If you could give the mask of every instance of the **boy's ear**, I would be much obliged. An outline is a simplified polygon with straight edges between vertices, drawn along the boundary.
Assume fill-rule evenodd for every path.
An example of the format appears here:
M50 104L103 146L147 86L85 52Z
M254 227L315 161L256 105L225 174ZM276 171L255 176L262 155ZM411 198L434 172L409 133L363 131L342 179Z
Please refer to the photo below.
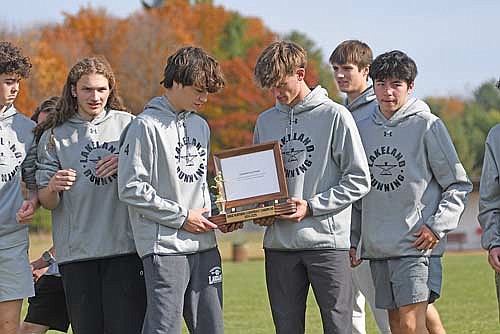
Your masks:
M300 81L304 79L305 75L305 69L303 68L298 68L296 72L298 76L298 80Z
M71 93L72 97L76 97L76 89L74 85L71 85Z
M408 85L408 93L409 95L412 91L414 87L414 82L413 82L409 84Z
M368 65L364 67L363 67L360 71L362 75L368 77L369 73L370 66Z

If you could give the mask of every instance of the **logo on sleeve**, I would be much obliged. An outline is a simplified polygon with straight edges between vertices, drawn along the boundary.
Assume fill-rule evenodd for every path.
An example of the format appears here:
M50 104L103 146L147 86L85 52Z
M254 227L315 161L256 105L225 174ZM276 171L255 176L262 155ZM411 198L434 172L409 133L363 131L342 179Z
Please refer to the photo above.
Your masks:
M216 266L209 270L208 277L208 284L211 285L219 283L222 283L222 270L220 266Z
M403 154L399 152L396 148L388 146L383 146L374 150L368 157L368 164L370 168L372 182L371 180L372 189L386 192L393 191L399 188L403 183L405 179L404 174L406 163Z
M0 182L6 183L12 180L18 171L23 160L23 153L19 150L21 145L12 142L4 137L0 137Z
M287 178L292 178L305 173L312 165L312 153L314 152L315 148L311 141L311 139L302 133L301 134L293 133L293 135L287 135L281 138L280 142L285 170L285 174Z
M114 154L118 155L118 148L111 143L105 142L91 141L86 145L82 148L80 155L80 162L83 168L83 175L92 183L97 186L107 185L113 182L117 178L117 174L107 177L100 177L96 175L96 165L98 161L109 155Z
M189 183L192 183L204 178L207 164L207 150L196 138L184 137L182 142L177 143L175 157L177 162L177 166L176 170L179 180Z

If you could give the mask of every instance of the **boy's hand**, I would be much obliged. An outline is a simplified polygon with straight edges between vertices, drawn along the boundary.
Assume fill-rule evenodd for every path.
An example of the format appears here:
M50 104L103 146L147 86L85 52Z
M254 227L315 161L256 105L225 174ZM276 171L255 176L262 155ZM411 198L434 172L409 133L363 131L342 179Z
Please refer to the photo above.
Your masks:
M96 167L96 175L100 177L107 177L112 176L117 174L118 170L118 155L114 154L112 154L103 158L97 162Z
M39 269L35 269L32 265L32 273L34 281L36 282L47 272L49 267L44 267Z
M36 210L36 206L32 201L28 200L24 200L20 208L16 213L16 220L21 224L27 224L31 223L34 216Z
M219 230L224 233L232 232L239 229L243 228L243 222L239 222L239 223L226 224L219 226Z
M310 215L309 208L306 201L302 199L295 198L291 197L293 198L288 199L288 202L291 202L296 204L296 212L292 214L278 216L278 218L283 219L291 220L297 222L299 222L306 217Z
M253 220L253 223L257 225L265 227L265 226L269 226L273 224L275 220L275 217L273 216L269 216L271 217L268 217L256 219Z
M351 266L352 268L356 267L361 264L363 260L357 258L356 253L356 248L352 247L351 247L349 251L349 255Z
M189 210L187 218L183 226L183 229L191 233L196 233L194 234L203 233L218 228L218 226L207 219L203 214L208 213L210 210L207 208L202 208L200 209L193 209Z
M488 253L488 261L491 266L496 272L500 273L500 247L497 247L490 249Z
M419 230L419 231L413 234L417 238L413 244L412 243L412 247L414 247L419 250L427 250L432 249L436 246L439 241L439 240L435 235L430 228L425 225Z
M66 191L70 189L76 180L77 175L75 170L71 169L58 170L50 180L48 186L49 191L52 192L57 193L61 191Z

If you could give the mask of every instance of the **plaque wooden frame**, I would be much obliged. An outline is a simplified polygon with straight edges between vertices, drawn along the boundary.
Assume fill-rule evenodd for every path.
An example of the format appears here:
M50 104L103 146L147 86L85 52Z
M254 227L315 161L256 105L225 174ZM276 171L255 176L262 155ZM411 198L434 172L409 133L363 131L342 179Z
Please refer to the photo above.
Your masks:
M288 192L281 151L278 141L264 143L216 152L213 156L216 174L224 178L224 172L222 164L223 159L245 155L249 155L260 152L267 151L271 151L274 158L273 164L276 169L277 183L279 187L278 191L270 193L259 194L243 198L234 199L230 198L224 198L225 212L208 218L211 221L218 225L221 225L274 216L293 213L296 211L295 204L285 201L288 197ZM272 202L264 207L257 207L250 209L243 209L242 207L254 206L267 202Z

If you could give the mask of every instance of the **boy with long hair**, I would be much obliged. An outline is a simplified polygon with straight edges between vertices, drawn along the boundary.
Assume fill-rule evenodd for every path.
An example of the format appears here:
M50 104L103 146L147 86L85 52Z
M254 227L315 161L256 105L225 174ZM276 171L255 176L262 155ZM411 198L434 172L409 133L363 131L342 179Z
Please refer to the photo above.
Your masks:
M52 211L53 239L64 287L72 329L75 334L116 333L138 333L142 326L146 302L142 264L136 252L126 205L119 201L117 187L118 152L122 134L133 118L125 109L119 96L114 75L107 61L101 57L90 57L78 61L70 70L59 101L56 108L36 130L36 135L41 136L38 146L38 163L37 178L40 201L44 207Z

